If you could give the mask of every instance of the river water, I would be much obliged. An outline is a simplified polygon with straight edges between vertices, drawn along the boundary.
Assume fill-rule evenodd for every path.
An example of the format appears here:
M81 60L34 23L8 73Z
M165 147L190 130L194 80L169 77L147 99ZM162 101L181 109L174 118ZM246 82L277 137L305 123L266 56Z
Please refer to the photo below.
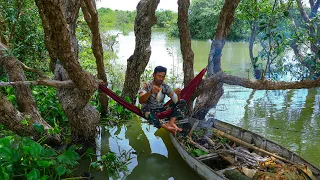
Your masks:
M261 90L257 91L237 86L224 85L224 94L220 100L216 108L209 111L218 119L252 131L265 137L295 152L318 167L320 167L320 119L319 106L320 94L319 89L282 90L270 91ZM122 174L122 178L133 179L200 179L187 165L181 158L170 141L168 133L161 129L159 130L137 119L127 121L129 122L116 127L110 128L102 127L101 138L101 153L104 154L110 151L116 152L120 155L122 151L133 151L132 159L128 167L129 169L126 174ZM180 52L180 45L178 39L168 39L163 32L153 32L151 45L152 49L152 53L148 67L152 68L158 65L162 65L168 67L168 75L182 76L182 58ZM253 78L249 58L248 47L248 43L244 42L227 42L224 48L222 58L222 66L223 70L233 75L249 78ZM210 47L210 41L206 41L192 40L192 46L195 56L194 70L196 74L207 65L208 54ZM117 48L118 62L124 66L128 57L133 53L135 42L135 38L132 32L127 36L118 36L119 44ZM107 177L105 173L97 171L95 179L104 179ZM257 54L259 48L255 46L254 53Z

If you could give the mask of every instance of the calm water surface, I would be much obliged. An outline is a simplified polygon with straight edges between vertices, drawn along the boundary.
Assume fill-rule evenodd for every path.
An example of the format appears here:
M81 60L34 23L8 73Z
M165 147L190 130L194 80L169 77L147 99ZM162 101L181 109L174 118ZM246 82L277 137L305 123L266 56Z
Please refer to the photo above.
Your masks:
M216 118L252 131L280 144L289 149L297 153L318 167L320 167L320 119L319 106L320 94L319 89L301 90L256 91L242 87L225 85L224 90L225 92L216 108L211 110L210 114L214 113ZM129 165L129 172L122 178L133 179L200 179L187 165L181 158L173 146L169 138L168 133L162 130L158 130L138 120L130 120L129 122L120 126L107 129L102 128L101 149L103 155L110 150L119 154L124 150L132 150L136 152L133 156L133 158ZM152 53L148 67L152 68L158 65L167 66L169 71L168 75L181 75L182 69L182 58L180 52L180 45L178 39L168 40L163 32L154 32L151 43L152 49ZM222 60L222 69L234 75L248 78L252 78L248 49L248 43L226 43L223 53ZM195 72L198 72L207 65L207 59L210 46L210 41L192 41L192 46L195 56ZM118 61L124 65L129 56L133 53L134 47L134 36L132 32L127 36L120 36L117 51L119 57ZM96 173L96 179L106 179L104 172ZM259 50L255 47L255 54Z

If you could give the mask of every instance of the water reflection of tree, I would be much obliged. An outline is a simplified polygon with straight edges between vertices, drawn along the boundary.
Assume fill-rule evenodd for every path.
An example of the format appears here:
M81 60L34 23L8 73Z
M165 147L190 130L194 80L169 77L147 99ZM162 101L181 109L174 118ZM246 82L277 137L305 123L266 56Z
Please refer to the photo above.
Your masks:
M314 89L308 89L306 96L302 92L305 90L291 90L283 91L283 93L277 93L267 92L263 98L253 101L253 109L248 106L252 102L254 90L252 91L244 108L245 110L242 126L248 129L252 128L255 131L262 135L264 135L271 140L273 140L286 147L303 156L308 157L318 156L317 152L320 150L319 146L314 145L314 142L319 142L319 136L314 136L319 133L319 127L317 123L311 123L319 116L317 110L314 108L317 104L316 99L317 91ZM309 161L317 165L317 160L309 158ZM305 97L302 103L298 97ZM282 102L279 102L279 98L283 98L280 96L284 96Z
M132 148L137 152L137 158L138 164L126 178L127 179L159 179L159 180L172 178L177 179L199 179L199 178L182 159L176 150L171 141L168 132L162 129L160 129L155 132L155 136L160 137L164 143L168 152L168 157L160 154L151 152L150 144L143 130L142 131L141 123L135 123L130 127L128 127L126 134L126 138L129 139L129 143ZM180 174L183 173L183 175Z

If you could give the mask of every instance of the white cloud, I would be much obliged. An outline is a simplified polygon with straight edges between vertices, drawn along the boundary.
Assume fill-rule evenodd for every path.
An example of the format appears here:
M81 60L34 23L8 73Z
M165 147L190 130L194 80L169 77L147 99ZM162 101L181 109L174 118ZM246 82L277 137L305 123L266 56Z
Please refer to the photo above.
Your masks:
M101 0L97 1L97 8L103 7L108 8L115 10L115 9L122 10L131 10L129 11L135 10L139 0ZM160 2L157 9L166 9L174 11L176 11L177 13L178 9L177 0L160 0Z

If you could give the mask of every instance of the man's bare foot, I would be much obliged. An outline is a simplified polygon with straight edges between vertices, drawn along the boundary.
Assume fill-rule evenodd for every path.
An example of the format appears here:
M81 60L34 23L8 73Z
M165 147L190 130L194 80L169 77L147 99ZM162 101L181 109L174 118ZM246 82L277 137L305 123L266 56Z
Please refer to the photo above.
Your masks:
M170 126L174 127L178 132L182 132L182 128L179 128L175 123L169 122Z
M167 130L175 136L176 136L177 130L175 128L171 127L170 126Z
M164 128L175 136L176 136L177 131L176 128L175 128L171 126L170 125L168 122L167 124L163 124L162 127Z

